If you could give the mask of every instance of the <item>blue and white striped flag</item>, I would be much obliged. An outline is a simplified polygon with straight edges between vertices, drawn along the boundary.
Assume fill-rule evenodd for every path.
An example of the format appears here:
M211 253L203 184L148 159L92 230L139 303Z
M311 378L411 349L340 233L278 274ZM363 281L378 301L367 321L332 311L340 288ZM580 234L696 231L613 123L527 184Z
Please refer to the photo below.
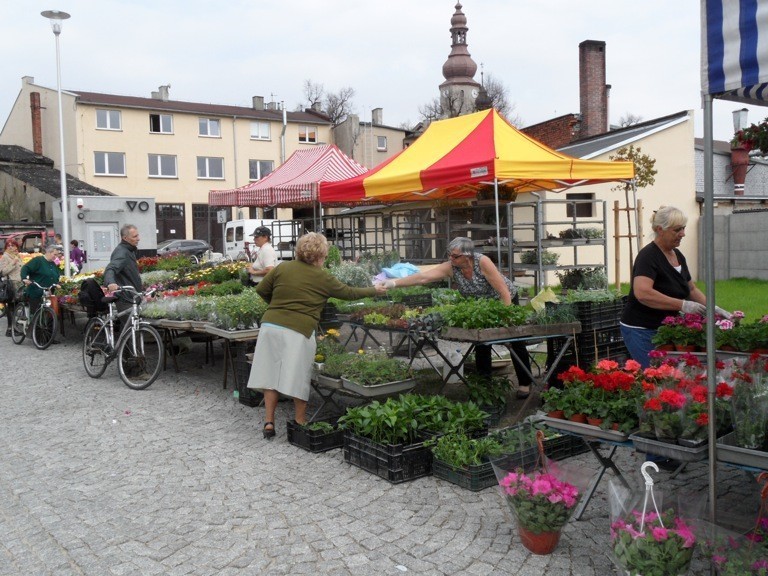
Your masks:
M709 94L724 99L755 103L768 102L768 0L701 0L702 35L701 48L702 94Z

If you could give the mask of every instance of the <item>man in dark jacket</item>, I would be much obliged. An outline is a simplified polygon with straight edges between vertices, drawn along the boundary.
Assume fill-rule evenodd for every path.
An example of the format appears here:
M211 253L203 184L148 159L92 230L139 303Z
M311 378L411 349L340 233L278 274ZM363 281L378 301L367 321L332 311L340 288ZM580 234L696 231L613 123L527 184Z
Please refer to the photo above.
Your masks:
M121 241L112 252L109 263L104 270L103 284L112 292L122 286L131 286L140 292L143 288L136 257L137 247L140 239L138 230L135 225L127 224L120 229ZM121 312L131 307L130 299L124 300L116 301L117 309Z

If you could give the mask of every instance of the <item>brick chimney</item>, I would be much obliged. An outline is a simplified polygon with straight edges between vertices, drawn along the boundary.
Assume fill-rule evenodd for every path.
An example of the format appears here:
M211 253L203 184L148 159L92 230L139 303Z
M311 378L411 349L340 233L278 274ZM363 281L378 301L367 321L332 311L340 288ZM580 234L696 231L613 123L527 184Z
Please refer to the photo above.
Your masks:
M163 85L159 86L158 91L151 91L151 98L156 99L166 102L169 100L169 91L172 85L168 84L169 85Z
M42 130L41 115L40 92L30 92L30 102L32 127L33 149L34 154L39 155L43 155L42 140Z
M252 99L252 106L254 110L263 110L265 109L264 98L263 96L253 96Z
M383 123L383 108L374 108L372 111L372 124L381 126Z
M604 133L608 131L608 96L611 86L606 84L606 64L605 51L606 43L602 41L586 40L579 44L579 69L581 128L579 137L582 138Z

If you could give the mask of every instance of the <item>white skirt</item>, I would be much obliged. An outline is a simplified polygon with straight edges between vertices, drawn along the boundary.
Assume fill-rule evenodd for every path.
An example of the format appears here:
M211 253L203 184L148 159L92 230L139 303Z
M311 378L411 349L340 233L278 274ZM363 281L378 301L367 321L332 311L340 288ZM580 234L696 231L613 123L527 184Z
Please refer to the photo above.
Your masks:
M268 323L261 326L257 340L247 387L259 390L275 390L281 394L306 401L309 399L312 367L316 351L316 341L313 333L310 339L291 329Z

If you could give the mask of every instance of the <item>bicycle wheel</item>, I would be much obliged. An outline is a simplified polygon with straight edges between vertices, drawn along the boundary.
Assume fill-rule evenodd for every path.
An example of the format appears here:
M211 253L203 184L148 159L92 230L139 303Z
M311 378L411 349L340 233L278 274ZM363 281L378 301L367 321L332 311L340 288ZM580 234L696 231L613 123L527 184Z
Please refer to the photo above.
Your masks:
M164 352L164 346L161 338L156 329L148 325L141 325L134 332L130 328L126 328L117 345L117 360L120 377L129 388L140 390L147 388L155 381L161 371Z
M23 304L19 303L16 308L13 314L11 329L12 329L11 335L12 341L16 344L20 344L25 340L26 334L26 309Z
M107 329L105 321L99 317L95 317L90 319L85 329L85 334L82 351L84 366L87 373L91 378L98 378L102 376L110 360L109 356L112 351L107 338Z
M32 336L33 344L40 350L45 350L51 345L58 332L58 319L56 314L51 307L42 306L33 317L32 324Z

